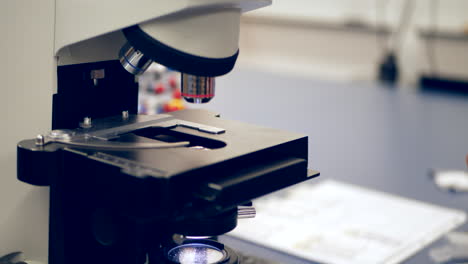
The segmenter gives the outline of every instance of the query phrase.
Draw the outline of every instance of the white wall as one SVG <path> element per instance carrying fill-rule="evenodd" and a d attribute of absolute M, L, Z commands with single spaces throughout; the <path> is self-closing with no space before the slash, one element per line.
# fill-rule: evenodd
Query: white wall
<path fill-rule="evenodd" d="M 370 25 L 385 24 L 395 28 L 399 20 L 404 0 L 330 0 L 326 1 L 310 0 L 274 0 L 273 6 L 249 13 L 241 28 L 241 55 L 239 61 L 239 66 L 258 67 L 267 70 L 287 72 L 321 78 L 338 80 L 373 79 L 376 73 L 376 63 L 381 60 L 383 53 L 374 34 L 321 29 L 307 24 L 311 22 L 342 23 L 350 20 L 363 22 Z M 446 31 L 461 31 L 468 26 L 468 0 L 413 0 L 415 9 L 399 56 L 404 83 L 415 83 L 421 73 L 431 71 L 427 54 L 426 43 L 417 34 L 418 29 L 430 27 L 436 24 L 438 29 Z M 438 40 L 434 44 L 437 67 L 437 73 L 462 78 L 468 79 L 468 41 Z M 434 3 L 437 8 L 435 21 L 431 7 Z M 284 20 L 296 20 L 296 25 L 286 23 L 280 24 Z M 265 19 L 280 21 L 277 23 L 265 23 Z M 386 15 L 382 17 L 384 6 Z M 296 26 L 302 22 L 304 26 Z"/>
<path fill-rule="evenodd" d="M 299 16 L 307 18 L 317 18 L 331 20 L 361 19 L 370 23 L 374 23 L 376 19 L 376 10 L 385 6 L 387 10 L 387 15 L 385 20 L 394 25 L 399 19 L 401 8 L 405 0 L 308 0 L 274 0 L 273 5 L 254 12 L 256 15 L 277 16 Z M 416 13 L 414 19 L 417 25 L 428 25 L 430 18 L 429 8 L 434 2 L 438 7 L 438 15 L 439 19 L 438 23 L 440 26 L 452 28 L 460 27 L 468 23 L 468 1 L 464 0 L 413 0 L 416 4 Z"/>
<path fill-rule="evenodd" d="M 16 145 L 21 139 L 34 138 L 37 134 L 46 132 L 50 130 L 51 122 L 52 93 L 55 79 L 54 75 L 55 63 L 53 53 L 54 15 L 55 0 L 8 0 L 3 2 L 0 11 L 0 49 L 2 53 L 2 62 L 0 66 L 1 91 L 0 102 L 1 121 L 0 155 L 0 256 L 16 251 L 23 251 L 27 258 L 47 263 L 48 235 L 48 187 L 35 187 L 18 181 L 16 177 Z"/>

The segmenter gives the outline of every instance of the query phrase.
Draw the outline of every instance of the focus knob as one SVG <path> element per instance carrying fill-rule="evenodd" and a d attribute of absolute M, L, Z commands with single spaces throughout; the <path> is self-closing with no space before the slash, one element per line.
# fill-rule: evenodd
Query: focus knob
<path fill-rule="evenodd" d="M 256 209 L 252 206 L 238 206 L 238 219 L 254 218 L 256 215 Z"/>

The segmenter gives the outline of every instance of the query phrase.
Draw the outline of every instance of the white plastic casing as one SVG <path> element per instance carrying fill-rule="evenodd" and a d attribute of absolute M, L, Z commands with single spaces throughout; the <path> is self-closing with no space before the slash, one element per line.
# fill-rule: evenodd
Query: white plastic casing
<path fill-rule="evenodd" d="M 134 0 L 130 1 L 120 0 L 103 0 L 99 1 L 85 0 L 57 0 L 56 12 L 57 16 L 56 25 L 55 46 L 54 50 L 59 59 L 59 65 L 87 62 L 93 61 L 97 57 L 101 60 L 116 59 L 119 48 L 123 45 L 125 40 L 120 30 L 133 25 L 140 24 L 143 30 L 164 44 L 191 54 L 205 57 L 216 58 L 232 56 L 238 48 L 240 17 L 241 13 L 272 4 L 270 0 Z M 87 55 L 96 53 L 96 57 Z"/>
<path fill-rule="evenodd" d="M 167 16 L 159 18 L 146 22 L 140 24 L 140 27 L 143 31 L 166 45 L 187 53 L 199 56 L 211 58 L 225 58 L 234 55 L 238 50 L 240 20 L 241 10 L 236 8 L 228 8 L 230 9 L 212 10 L 194 10 L 171 16 Z M 173 33 L 178 31 L 178 35 Z"/>

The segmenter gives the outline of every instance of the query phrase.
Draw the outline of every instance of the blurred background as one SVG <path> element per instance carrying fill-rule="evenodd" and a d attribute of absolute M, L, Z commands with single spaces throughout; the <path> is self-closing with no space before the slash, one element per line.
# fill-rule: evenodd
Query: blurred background
<path fill-rule="evenodd" d="M 222 117 L 305 134 L 309 136 L 309 167 L 322 171 L 319 179 L 310 181 L 310 186 L 317 185 L 315 192 L 326 185 L 316 184 L 329 180 L 353 184 L 352 189 L 358 197 L 365 192 L 361 187 L 402 197 L 401 204 L 392 208 L 379 204 L 372 210 L 353 210 L 355 205 L 370 205 L 375 198 L 367 198 L 348 204 L 338 190 L 323 192 L 335 196 L 346 210 L 312 206 L 310 202 L 315 197 L 290 202 L 301 208 L 279 208 L 275 205 L 271 211 L 260 211 L 259 216 L 269 213 L 287 217 L 283 222 L 273 217 L 253 220 L 252 228 L 237 233 L 243 239 L 228 238 L 229 243 L 245 252 L 267 259 L 264 263 L 306 264 L 311 263 L 403 263 L 412 264 L 443 263 L 455 259 L 468 262 L 468 225 L 464 223 L 468 209 L 468 174 L 465 161 L 468 149 L 468 0 L 274 0 L 272 6 L 248 13 L 242 17 L 239 58 L 233 72 L 216 79 L 216 97 L 207 105 L 189 105 L 181 99 L 179 90 L 180 82 L 178 73 L 154 64 L 149 71 L 140 77 L 140 112 L 151 114 L 190 108 L 203 108 L 221 113 Z M 343 250 L 357 247 L 355 241 L 346 242 L 347 232 L 339 233 L 337 226 L 355 226 L 348 219 L 357 219 L 363 230 L 372 229 L 373 234 L 398 237 L 400 245 L 380 257 L 371 239 L 365 239 L 354 259 L 348 257 L 333 261 Z M 292 237 L 317 237 L 315 231 L 322 232 L 320 247 L 306 252 L 329 252 L 323 261 L 314 262 L 321 256 L 306 257 L 303 249 L 295 250 Z M 434 225 L 439 206 L 457 209 L 455 218 L 445 211 L 446 222 L 434 228 L 423 228 L 422 223 Z M 431 210 L 432 217 L 418 215 L 417 210 L 401 210 L 410 203 L 410 199 L 421 201 Z M 460 233 L 455 235 L 461 244 L 441 247 L 447 242 L 440 238 L 457 225 Z M 313 220 L 321 218 L 339 223 L 327 229 Z M 285 235 L 274 237 L 274 230 L 285 229 Z M 257 235 L 263 225 L 265 232 L 273 237 Z M 310 219 L 302 226 L 296 223 L 296 219 Z M 310 216 L 311 208 L 323 214 Z M 344 215 L 336 219 L 326 218 L 330 215 Z M 395 209 L 395 217 L 391 218 L 389 209 Z M 375 216 L 382 216 L 382 220 L 370 221 Z M 278 223 L 276 227 L 266 228 L 270 223 Z M 291 250 L 288 255 L 283 252 L 289 245 Z M 359 257 L 374 256 L 366 261 Z M 314 194 L 311 188 L 306 193 Z M 416 231 L 420 227 L 421 237 Z"/>
<path fill-rule="evenodd" d="M 462 0 L 330 0 L 326 1 L 312 0 L 275 0 L 272 6 L 243 15 L 240 40 L 240 55 L 235 69 L 259 70 L 263 72 L 338 82 L 379 82 L 406 89 L 415 89 L 420 88 L 467 93 L 468 66 L 468 1 Z M 180 94 L 174 93 L 179 84 L 179 77 L 176 72 L 155 65 L 141 79 L 140 113 L 154 113 L 182 109 L 185 105 L 183 101 L 171 99 L 180 99 Z"/>
<path fill-rule="evenodd" d="M 286 71 L 321 78 L 344 81 L 361 80 L 376 80 L 379 67 L 390 51 L 397 55 L 401 82 L 408 84 L 417 84 L 423 75 L 449 76 L 453 78 L 468 79 L 468 7 L 468 2 L 463 0 L 355 0 L 351 1 L 341 0 L 320 1 L 316 0 L 276 0 L 272 6 L 253 12 L 245 17 L 241 38 L 241 65 L 257 66 L 279 72 Z"/>

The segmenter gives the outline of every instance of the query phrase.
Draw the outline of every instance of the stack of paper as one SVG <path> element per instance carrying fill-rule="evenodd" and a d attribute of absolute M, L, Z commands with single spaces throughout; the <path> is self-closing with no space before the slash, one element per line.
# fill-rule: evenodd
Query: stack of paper
<path fill-rule="evenodd" d="M 254 201 L 257 212 L 257 218 L 249 221 L 240 221 L 238 226 L 231 235 L 310 260 L 331 264 L 386 264 L 399 263 L 442 235 L 465 221 L 466 217 L 464 212 L 440 207 L 335 181 L 329 180 L 316 185 L 302 184 L 286 192 L 282 195 L 273 195 Z"/>

